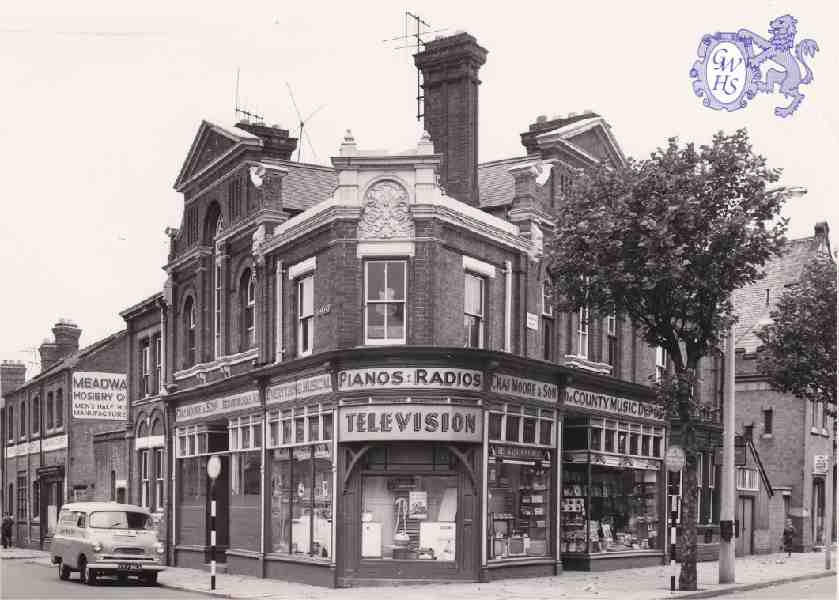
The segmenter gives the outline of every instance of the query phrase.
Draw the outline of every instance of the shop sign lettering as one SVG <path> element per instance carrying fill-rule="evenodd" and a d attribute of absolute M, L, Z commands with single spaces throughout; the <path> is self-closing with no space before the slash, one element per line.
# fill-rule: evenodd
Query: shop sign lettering
<path fill-rule="evenodd" d="M 401 404 L 399 405 L 369 405 L 362 407 L 343 407 L 339 414 L 339 438 L 340 442 L 363 440 L 436 440 L 478 442 L 482 442 L 482 414 L 480 408 L 455 406 Z"/>
<path fill-rule="evenodd" d="M 97 372 L 75 372 L 72 376 L 72 414 L 75 419 L 127 420 L 127 378 L 125 374 Z"/>
<path fill-rule="evenodd" d="M 328 393 L 332 391 L 331 374 L 325 373 L 272 386 L 268 389 L 266 403 L 271 404 L 283 403 L 291 401 Z"/>
<path fill-rule="evenodd" d="M 665 414 L 663 408 L 654 404 L 593 392 L 567 387 L 563 393 L 563 405 L 573 407 L 580 407 L 602 411 L 624 416 L 636 417 L 660 421 L 665 421 Z"/>
<path fill-rule="evenodd" d="M 427 367 L 425 368 L 377 368 L 355 369 L 340 371 L 338 375 L 338 390 L 343 391 L 402 388 L 443 388 L 479 391 L 482 387 L 482 372 L 473 370 Z"/>
<path fill-rule="evenodd" d="M 260 403 L 258 391 L 254 390 L 226 397 L 208 400 L 177 407 L 176 412 L 176 421 L 179 422 L 202 417 L 211 416 L 253 407 L 259 407 Z"/>
<path fill-rule="evenodd" d="M 530 447 L 506 445 L 491 444 L 489 448 L 489 453 L 490 457 L 505 459 L 503 458 L 531 460 L 546 462 L 550 462 L 550 451 L 546 449 Z"/>
<path fill-rule="evenodd" d="M 555 403 L 558 399 L 558 386 L 554 384 L 502 374 L 492 374 L 490 381 L 490 391 L 495 393 L 509 395 L 529 399 L 535 399 Z"/>
<path fill-rule="evenodd" d="M 6 447 L 6 458 L 12 458 L 18 456 L 24 456 L 41 452 L 50 452 L 67 448 L 67 434 L 45 438 L 43 441 L 37 440 Z"/>

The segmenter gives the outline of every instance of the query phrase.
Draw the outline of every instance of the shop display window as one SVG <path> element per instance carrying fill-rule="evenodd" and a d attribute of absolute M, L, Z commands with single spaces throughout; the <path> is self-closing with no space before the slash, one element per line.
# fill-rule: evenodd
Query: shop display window
<path fill-rule="evenodd" d="M 562 552 L 573 552 L 591 553 L 621 552 L 662 548 L 662 542 L 659 538 L 658 491 L 657 470 L 617 468 L 592 465 L 590 481 L 588 475 L 588 465 L 569 464 L 563 467 L 562 498 L 560 509 L 562 517 Z"/>
<path fill-rule="evenodd" d="M 375 474 L 365 476 L 363 480 L 363 497 L 361 555 L 363 559 L 455 561 L 456 553 L 456 517 L 458 506 L 458 479 L 456 475 L 396 475 L 388 476 Z"/>
<path fill-rule="evenodd" d="M 332 452 L 333 420 L 331 407 L 320 405 L 270 412 L 268 416 L 271 508 L 270 525 L 271 536 L 270 547 L 272 552 L 324 559 L 333 559 L 332 526 L 333 467 Z"/>
<path fill-rule="evenodd" d="M 551 468 L 550 463 L 525 461 L 500 459 L 488 466 L 488 524 L 489 528 L 488 555 L 491 559 L 549 556 L 551 552 L 549 545 L 551 521 L 550 514 L 550 494 Z"/>

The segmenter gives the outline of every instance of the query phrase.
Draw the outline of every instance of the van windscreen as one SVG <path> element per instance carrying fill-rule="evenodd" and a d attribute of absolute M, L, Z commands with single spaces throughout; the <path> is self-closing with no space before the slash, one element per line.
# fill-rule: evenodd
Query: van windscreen
<path fill-rule="evenodd" d="M 139 512 L 121 511 L 99 511 L 91 514 L 89 523 L 91 528 L 110 529 L 129 529 L 133 530 L 146 529 L 150 529 L 152 524 L 150 516 L 144 513 Z"/>

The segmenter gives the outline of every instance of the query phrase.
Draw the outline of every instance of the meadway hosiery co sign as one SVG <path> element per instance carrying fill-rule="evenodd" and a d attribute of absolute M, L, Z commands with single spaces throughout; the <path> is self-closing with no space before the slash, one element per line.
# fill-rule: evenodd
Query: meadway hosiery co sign
<path fill-rule="evenodd" d="M 662 422 L 666 419 L 663 407 L 655 404 L 613 396 L 606 394 L 578 389 L 571 387 L 566 387 L 562 393 L 562 405 L 569 407 L 580 407 L 613 414 L 619 416 L 643 418 Z"/>
<path fill-rule="evenodd" d="M 127 420 L 127 378 L 125 374 L 98 372 L 73 372 L 72 377 L 72 412 L 73 418 L 78 419 Z"/>

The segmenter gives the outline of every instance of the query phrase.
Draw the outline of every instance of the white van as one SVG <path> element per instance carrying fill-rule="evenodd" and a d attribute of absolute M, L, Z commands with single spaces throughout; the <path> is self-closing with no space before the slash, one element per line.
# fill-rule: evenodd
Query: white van
<path fill-rule="evenodd" d="M 62 505 L 50 550 L 53 563 L 58 565 L 59 577 L 63 580 L 69 579 L 71 572 L 79 572 L 80 581 L 94 586 L 99 575 L 114 575 L 124 580 L 128 575 L 137 576 L 148 585 L 154 585 L 157 581 L 157 574 L 166 568 L 160 563 L 164 550 L 154 529 L 151 515 L 147 509 L 134 505 L 109 502 L 81 502 Z"/>

